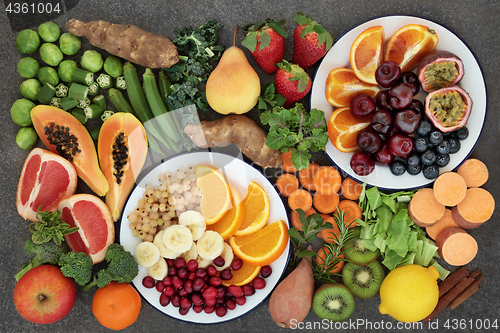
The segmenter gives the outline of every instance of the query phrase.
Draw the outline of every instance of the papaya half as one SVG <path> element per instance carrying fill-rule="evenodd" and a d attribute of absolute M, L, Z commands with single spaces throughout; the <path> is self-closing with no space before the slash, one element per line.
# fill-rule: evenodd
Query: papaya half
<path fill-rule="evenodd" d="M 114 114 L 105 121 L 101 127 L 99 134 L 97 147 L 100 166 L 109 184 L 109 190 L 105 197 L 105 201 L 110 211 L 115 222 L 120 218 L 122 210 L 129 194 L 133 188 L 136 180 L 141 171 L 146 159 L 148 143 L 145 130 L 141 122 L 131 113 L 118 112 Z"/>
<path fill-rule="evenodd" d="M 46 105 L 39 105 L 31 110 L 31 118 L 35 129 L 38 135 L 49 150 L 65 158 L 72 163 L 77 172 L 77 175 L 99 196 L 103 196 L 109 191 L 109 185 L 107 180 L 100 168 L 94 142 L 88 131 L 77 118 L 68 112 L 58 108 Z"/>

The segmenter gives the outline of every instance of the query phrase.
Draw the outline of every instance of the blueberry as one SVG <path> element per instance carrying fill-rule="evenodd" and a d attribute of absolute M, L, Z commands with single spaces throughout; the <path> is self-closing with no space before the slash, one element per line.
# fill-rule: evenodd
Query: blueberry
<path fill-rule="evenodd" d="M 424 165 L 422 169 L 422 172 L 425 178 L 430 179 L 434 179 L 438 177 L 439 173 L 439 169 L 437 165 L 433 164 L 431 165 Z"/>
<path fill-rule="evenodd" d="M 454 132 L 455 137 L 459 140 L 464 140 L 468 137 L 469 133 L 468 128 L 464 126 L 464 127 L 461 128 L 455 131 Z"/>
<path fill-rule="evenodd" d="M 405 163 L 399 160 L 394 160 L 390 165 L 390 169 L 391 173 L 397 176 L 403 175 L 406 170 L 406 168 Z"/>
<path fill-rule="evenodd" d="M 429 135 L 429 142 L 434 145 L 438 145 L 439 144 L 443 141 L 444 137 L 442 132 L 438 130 L 433 130 Z"/>
<path fill-rule="evenodd" d="M 442 142 L 434 147 L 436 153 L 441 154 L 447 154 L 450 152 L 451 146 L 449 140 L 443 140 Z"/>
<path fill-rule="evenodd" d="M 406 161 L 408 165 L 413 166 L 420 165 L 420 158 L 418 154 L 414 153 L 412 153 L 407 157 L 407 161 Z"/>
<path fill-rule="evenodd" d="M 428 148 L 428 143 L 426 139 L 427 138 L 418 138 L 414 140 L 414 148 L 416 152 L 421 153 L 425 152 Z"/>
<path fill-rule="evenodd" d="M 421 155 L 421 160 L 422 164 L 427 165 L 431 165 L 435 163 L 436 159 L 436 155 L 433 151 L 429 149 Z"/>
<path fill-rule="evenodd" d="M 448 154 L 437 154 L 436 158 L 436 162 L 435 162 L 438 167 L 443 167 L 447 165 L 450 161 L 450 155 Z"/>
<path fill-rule="evenodd" d="M 408 174 L 412 175 L 416 175 L 420 173 L 422 169 L 422 165 L 420 163 L 418 164 L 413 166 L 411 165 L 407 165 L 406 169 L 408 173 Z"/>
<path fill-rule="evenodd" d="M 461 146 L 461 144 L 459 140 L 454 138 L 451 138 L 448 140 L 450 144 L 450 149 L 449 153 L 452 154 L 456 153 L 460 150 Z"/>
<path fill-rule="evenodd" d="M 417 134 L 422 137 L 426 137 L 430 134 L 433 129 L 433 127 L 431 123 L 427 120 L 421 120 L 419 123 L 419 124 L 416 131 Z"/>

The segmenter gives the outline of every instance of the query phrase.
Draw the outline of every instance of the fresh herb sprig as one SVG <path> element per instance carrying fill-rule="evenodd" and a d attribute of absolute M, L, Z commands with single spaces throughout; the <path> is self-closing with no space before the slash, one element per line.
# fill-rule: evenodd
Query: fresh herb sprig
<path fill-rule="evenodd" d="M 268 124 L 270 127 L 266 143 L 271 148 L 276 149 L 282 152 L 292 151 L 292 160 L 293 166 L 299 170 L 307 168 L 311 157 L 310 151 L 315 152 L 325 149 L 328 140 L 327 125 L 323 111 L 316 109 L 307 112 L 301 103 L 296 103 L 294 107 L 287 109 L 276 105 L 273 109 L 261 113 L 260 119 L 263 124 Z"/>
<path fill-rule="evenodd" d="M 61 212 L 57 210 L 56 212 L 41 211 L 41 205 L 38 209 L 36 216 L 36 222 L 30 223 L 29 229 L 32 233 L 31 239 L 34 244 L 42 244 L 52 240 L 56 245 L 60 245 L 64 239 L 64 236 L 72 233 L 78 230 L 78 227 L 72 227 L 61 219 Z"/>
<path fill-rule="evenodd" d="M 272 81 L 262 86 L 261 90 L 261 94 L 258 99 L 258 109 L 262 112 L 269 111 L 267 110 L 272 109 L 277 106 L 283 106 L 284 102 L 285 102 L 286 98 L 280 94 L 276 92 L 275 84 Z"/>

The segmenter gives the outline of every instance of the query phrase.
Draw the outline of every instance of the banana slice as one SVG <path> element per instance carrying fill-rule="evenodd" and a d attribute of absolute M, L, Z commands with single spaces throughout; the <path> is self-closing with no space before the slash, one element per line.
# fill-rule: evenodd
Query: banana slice
<path fill-rule="evenodd" d="M 198 262 L 198 267 L 201 268 L 206 268 L 213 263 L 213 260 L 208 260 L 202 259 L 199 255 L 196 259 Z"/>
<path fill-rule="evenodd" d="M 178 225 L 173 225 L 165 229 L 163 236 L 163 242 L 166 247 L 172 251 L 176 252 L 181 253 L 188 251 L 191 247 L 193 242 L 193 236 L 190 230 L 186 226 Z"/>
<path fill-rule="evenodd" d="M 187 251 L 181 254 L 180 256 L 184 258 L 186 261 L 187 262 L 192 259 L 197 259 L 198 255 L 197 249 L 197 245 L 194 241 L 190 249 Z"/>
<path fill-rule="evenodd" d="M 222 256 L 224 258 L 225 262 L 226 263 L 222 266 L 221 267 L 215 266 L 217 270 L 217 271 L 221 271 L 226 268 L 231 266 L 232 260 L 233 262 L 234 255 L 233 251 L 230 245 L 225 242 L 223 243 L 224 247 L 222 253 L 219 255 Z"/>
<path fill-rule="evenodd" d="M 160 257 L 158 261 L 154 264 L 151 266 L 147 267 L 147 274 L 156 280 L 162 280 L 167 276 L 168 270 L 168 266 L 165 259 L 161 257 Z"/>
<path fill-rule="evenodd" d="M 207 230 L 201 238 L 197 242 L 197 247 L 198 255 L 203 259 L 208 260 L 212 260 L 221 254 L 224 247 L 224 241 L 222 237 L 216 231 Z"/>
<path fill-rule="evenodd" d="M 166 247 L 163 242 L 163 235 L 165 231 L 166 230 L 162 230 L 156 234 L 154 238 L 153 243 L 157 246 L 160 251 L 160 255 L 165 258 L 170 259 L 174 259 L 180 256 L 183 253 L 177 252 L 175 252 Z"/>
<path fill-rule="evenodd" d="M 156 245 L 150 242 L 142 242 L 135 248 L 135 257 L 138 264 L 143 267 L 148 267 L 154 265 L 160 258 L 160 251 Z"/>
<path fill-rule="evenodd" d="M 190 229 L 193 236 L 193 241 L 196 241 L 202 237 L 206 229 L 205 219 L 201 213 L 197 211 L 192 210 L 188 210 L 180 214 L 179 219 L 179 225 L 185 226 Z"/>

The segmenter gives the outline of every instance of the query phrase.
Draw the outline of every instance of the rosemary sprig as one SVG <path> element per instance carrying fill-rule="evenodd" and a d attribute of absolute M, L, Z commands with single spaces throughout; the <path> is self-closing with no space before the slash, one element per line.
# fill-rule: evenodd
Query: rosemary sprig
<path fill-rule="evenodd" d="M 64 235 L 70 234 L 78 230 L 78 227 L 70 228 L 70 225 L 62 220 L 61 219 L 61 211 L 50 212 L 46 211 L 41 211 L 42 205 L 39 205 L 36 217 L 36 222 L 30 224 L 29 229 L 32 233 L 31 240 L 36 244 L 43 244 L 52 240 L 56 245 L 60 245 L 64 239 Z"/>

